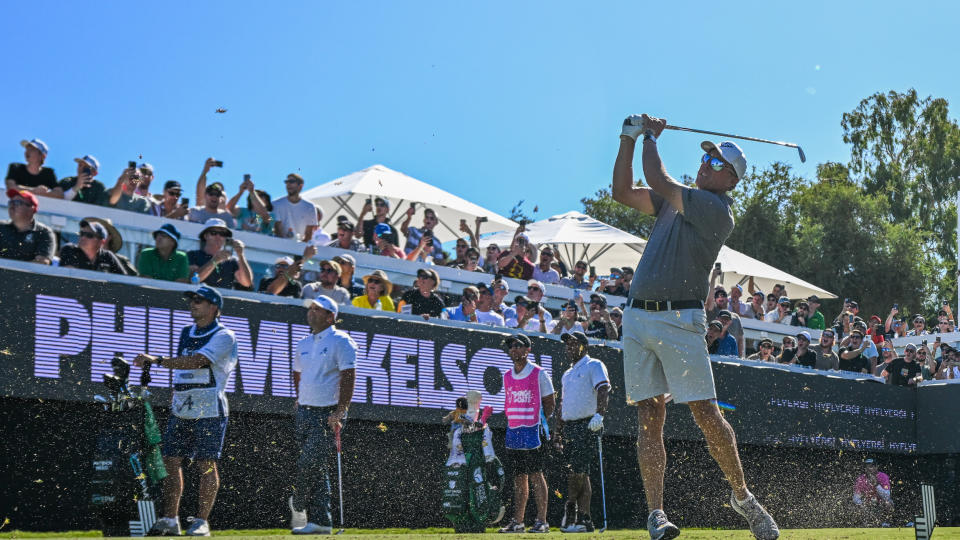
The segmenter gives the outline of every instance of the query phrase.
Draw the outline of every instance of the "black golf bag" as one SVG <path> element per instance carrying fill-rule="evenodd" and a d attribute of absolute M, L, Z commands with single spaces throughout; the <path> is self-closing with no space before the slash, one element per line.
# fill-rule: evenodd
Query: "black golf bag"
<path fill-rule="evenodd" d="M 505 508 L 502 502 L 502 490 L 504 483 L 504 469 L 499 459 L 495 457 L 490 461 L 485 461 L 483 449 L 484 439 L 484 430 L 468 432 L 461 431 L 459 436 L 467 464 L 444 467 L 444 489 L 442 503 L 444 516 L 452 522 L 457 533 L 483 533 L 488 524 L 497 523 L 503 516 Z"/>

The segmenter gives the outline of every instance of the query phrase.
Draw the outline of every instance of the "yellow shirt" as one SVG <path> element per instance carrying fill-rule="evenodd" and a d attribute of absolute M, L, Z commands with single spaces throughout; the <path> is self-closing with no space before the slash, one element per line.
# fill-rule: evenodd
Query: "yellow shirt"
<path fill-rule="evenodd" d="M 354 298 L 352 301 L 352 306 L 369 309 L 374 309 L 374 306 L 371 306 L 366 295 L 362 295 Z M 381 310 L 388 311 L 395 311 L 394 303 L 389 296 L 381 296 L 379 300 L 381 304 Z"/>

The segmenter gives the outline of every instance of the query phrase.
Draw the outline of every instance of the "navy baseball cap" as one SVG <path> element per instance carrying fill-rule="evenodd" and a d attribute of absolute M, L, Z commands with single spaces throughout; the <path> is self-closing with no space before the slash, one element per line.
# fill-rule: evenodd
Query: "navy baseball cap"
<path fill-rule="evenodd" d="M 565 342 L 571 339 L 575 339 L 576 340 L 585 346 L 589 344 L 587 336 L 583 332 L 577 331 L 566 333 L 561 335 L 561 340 Z"/>
<path fill-rule="evenodd" d="M 217 306 L 218 308 L 222 310 L 223 304 L 223 300 L 221 294 L 213 288 L 206 286 L 201 286 L 194 291 L 188 291 L 184 292 L 183 296 L 190 299 L 199 298 L 206 300 Z"/>
<path fill-rule="evenodd" d="M 152 233 L 154 238 L 156 238 L 157 234 L 164 234 L 168 236 L 174 240 L 178 245 L 182 234 L 178 230 L 173 224 L 169 223 L 165 223 L 159 228 Z"/>

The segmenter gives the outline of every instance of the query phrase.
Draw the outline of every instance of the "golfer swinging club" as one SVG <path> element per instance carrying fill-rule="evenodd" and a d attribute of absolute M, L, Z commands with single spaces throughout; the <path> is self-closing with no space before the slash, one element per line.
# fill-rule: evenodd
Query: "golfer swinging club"
<path fill-rule="evenodd" d="M 657 218 L 636 270 L 623 320 L 624 369 L 627 400 L 638 405 L 638 458 L 649 512 L 648 529 L 652 540 L 673 539 L 681 532 L 663 512 L 663 484 L 666 456 L 663 438 L 667 392 L 678 403 L 687 403 L 708 444 L 709 450 L 732 487 L 730 506 L 748 520 L 751 531 L 758 540 L 778 539 L 779 531 L 774 520 L 747 489 L 733 431 L 718 409 L 711 365 L 705 342 L 706 318 L 702 301 L 707 295 L 708 277 L 723 243 L 735 227 L 727 192 L 733 190 L 746 171 L 746 160 L 740 148 L 732 142 L 701 142 L 703 154 L 694 189 L 678 182 L 667 174 L 657 150 L 657 140 L 667 124 L 664 119 L 633 115 L 624 120 L 619 150 L 614 167 L 612 184 L 614 200 Z M 634 187 L 632 165 L 637 137 L 642 136 L 642 169 L 649 187 Z"/>
<path fill-rule="evenodd" d="M 560 419 L 555 434 L 555 444 L 563 450 L 564 459 L 568 468 L 568 486 L 564 517 L 561 527 L 563 533 L 594 532 L 594 525 L 591 516 L 590 504 L 592 493 L 589 474 L 592 465 L 598 461 L 598 449 L 597 438 L 601 433 L 608 403 L 610 385 L 607 370 L 602 362 L 587 356 L 588 339 L 583 332 L 576 331 L 561 335 L 567 361 L 573 365 L 562 374 L 561 397 L 558 406 Z"/>

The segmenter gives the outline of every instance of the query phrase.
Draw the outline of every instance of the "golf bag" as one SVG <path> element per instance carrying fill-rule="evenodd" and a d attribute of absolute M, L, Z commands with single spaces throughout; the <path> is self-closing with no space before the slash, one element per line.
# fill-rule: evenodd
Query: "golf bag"
<path fill-rule="evenodd" d="M 91 480 L 90 504 L 92 513 L 99 519 L 104 536 L 144 536 L 156 520 L 155 502 L 159 494 L 159 483 L 167 474 L 159 451 L 160 431 L 149 403 L 140 396 L 135 396 L 127 389 L 126 376 L 121 367 L 119 375 L 115 359 L 114 376 L 105 376 L 111 398 L 97 396 L 97 401 L 104 405 L 99 420 L 100 429 L 96 437 L 92 461 L 93 472 Z"/>
<path fill-rule="evenodd" d="M 502 502 L 502 490 L 504 483 L 504 469 L 499 459 L 494 456 L 486 462 L 483 449 L 485 429 L 468 432 L 461 428 L 456 434 L 454 444 L 462 444 L 466 464 L 446 466 L 444 470 L 444 489 L 442 503 L 444 516 L 452 522 L 457 533 L 483 533 L 488 524 L 497 523 L 503 516 L 505 508 Z"/>

